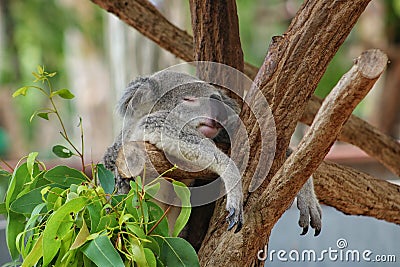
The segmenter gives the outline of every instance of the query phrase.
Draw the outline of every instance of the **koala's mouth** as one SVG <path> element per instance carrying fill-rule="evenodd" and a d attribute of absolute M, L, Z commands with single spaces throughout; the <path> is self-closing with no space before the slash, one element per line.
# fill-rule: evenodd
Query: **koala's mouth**
<path fill-rule="evenodd" d="M 213 138 L 217 136 L 219 132 L 222 127 L 221 124 L 216 121 L 212 119 L 208 119 L 206 120 L 201 122 L 197 128 L 199 131 L 207 137 L 209 138 Z"/>

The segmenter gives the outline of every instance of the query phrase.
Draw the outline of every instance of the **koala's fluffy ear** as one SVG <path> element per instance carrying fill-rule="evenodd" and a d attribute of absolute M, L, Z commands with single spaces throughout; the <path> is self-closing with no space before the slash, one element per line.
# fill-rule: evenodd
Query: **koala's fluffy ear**
<path fill-rule="evenodd" d="M 132 116 L 139 111 L 142 112 L 150 110 L 152 108 L 147 106 L 155 103 L 157 96 L 159 92 L 159 87 L 158 82 L 150 77 L 140 77 L 135 80 L 129 83 L 120 100 L 117 107 L 118 112 L 122 116 Z"/>

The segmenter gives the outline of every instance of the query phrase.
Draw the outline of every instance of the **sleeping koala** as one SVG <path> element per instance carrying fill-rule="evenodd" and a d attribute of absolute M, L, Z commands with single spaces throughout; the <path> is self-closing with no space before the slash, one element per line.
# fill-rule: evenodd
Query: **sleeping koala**
<path fill-rule="evenodd" d="M 207 169 L 219 175 L 223 182 L 227 196 L 226 204 L 228 228 L 229 231 L 236 225 L 235 232 L 239 232 L 243 224 L 243 198 L 241 178 L 239 171 L 234 162 L 210 140 L 227 140 L 227 129 L 235 129 L 237 121 L 237 115 L 240 111 L 237 103 L 215 87 L 187 74 L 169 71 L 160 71 L 150 76 L 139 78 L 130 83 L 121 98 L 118 108 L 119 113 L 124 119 L 124 127 L 112 146 L 107 149 L 104 158 L 105 166 L 115 173 L 118 193 L 128 193 L 129 185 L 126 180 L 119 177 L 115 164 L 118 152 L 125 142 L 134 141 L 146 141 L 152 144 L 169 156 L 202 169 Z M 307 232 L 311 216 L 311 225 L 315 230 L 315 235 L 318 235 L 321 229 L 321 210 L 313 190 L 313 184 L 311 177 L 298 194 L 298 207 L 300 211 L 300 218 L 299 223 L 303 230 L 303 235 Z M 192 181 L 187 181 L 188 185 Z"/>

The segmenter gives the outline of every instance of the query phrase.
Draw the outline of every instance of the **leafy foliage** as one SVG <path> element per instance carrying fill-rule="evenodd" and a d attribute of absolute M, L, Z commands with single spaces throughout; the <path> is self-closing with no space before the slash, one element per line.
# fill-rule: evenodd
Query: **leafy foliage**
<path fill-rule="evenodd" d="M 16 261 L 22 258 L 21 266 L 166 266 L 199 266 L 197 255 L 189 243 L 177 236 L 187 222 L 190 215 L 190 191 L 183 183 L 173 181 L 174 189 L 183 206 L 174 228 L 173 237 L 169 237 L 169 229 L 166 214 L 155 202 L 152 196 L 159 190 L 161 177 L 152 180 L 150 184 L 144 185 L 140 176 L 131 182 L 131 189 L 128 194 L 116 195 L 114 175 L 101 164 L 91 164 L 93 180 L 84 173 L 85 168 L 83 157 L 83 136 L 81 151 L 70 140 L 55 104 L 46 114 L 54 113 L 63 129 L 62 136 L 71 146 L 75 153 L 66 147 L 59 145 L 53 147 L 53 152 L 61 158 L 66 158 L 76 155 L 82 158 L 82 171 L 65 166 L 57 166 L 48 170 L 44 163 L 37 160 L 38 152 L 31 152 L 24 163 L 19 163 L 11 173 L 0 169 L 0 179 L 9 183 L 5 198 L 0 197 L 0 214 L 7 214 L 7 245 L 15 265 L 20 264 Z M 34 74 L 37 81 L 49 84 L 49 91 L 37 86 L 22 87 L 15 92 L 14 96 L 25 95 L 29 89 L 38 89 L 50 99 L 57 96 L 69 100 L 73 95 L 66 89 L 53 91 L 49 80 L 56 73 L 47 73 L 42 67 L 38 67 L 38 72 Z M 101 186 L 96 183 L 100 180 Z"/>

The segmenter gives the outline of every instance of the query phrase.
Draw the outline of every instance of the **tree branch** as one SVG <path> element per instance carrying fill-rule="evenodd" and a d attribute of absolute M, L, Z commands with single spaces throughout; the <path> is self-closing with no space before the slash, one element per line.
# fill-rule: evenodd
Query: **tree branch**
<path fill-rule="evenodd" d="M 377 179 L 367 174 L 355 170 L 351 168 L 327 162 L 322 162 L 315 173 L 313 175 L 315 188 L 319 201 L 324 204 L 334 207 L 346 214 L 370 216 L 390 222 L 400 224 L 400 186 L 388 182 L 382 179 Z"/>
<path fill-rule="evenodd" d="M 347 214 L 369 216 L 395 223 L 400 224 L 400 198 L 398 197 L 400 192 L 400 186 L 388 182 L 382 179 L 377 179 L 369 175 L 351 168 L 328 162 L 322 162 L 321 164 L 313 175 L 316 193 L 321 203 L 331 206 Z M 120 152 L 116 164 L 119 172 L 121 176 L 128 179 L 142 174 L 143 169 L 146 169 L 146 177 L 155 177 L 159 175 L 151 176 L 151 169 L 156 169 L 158 173 L 162 173 L 173 167 L 165 157 L 164 153 L 160 152 L 156 147 L 148 143 L 142 144 L 142 142 L 128 142 Z M 178 180 L 187 179 L 215 180 L 219 176 L 207 170 L 200 172 L 185 172 L 177 169 L 172 172 L 168 173 L 168 177 Z M 148 155 L 145 165 L 137 160 L 138 153 L 142 153 L 137 150 L 142 150 L 144 154 Z M 227 147 L 224 148 L 220 147 L 222 150 L 227 151 Z M 125 165 L 129 163 L 129 167 Z M 353 194 L 357 191 L 357 195 Z"/>
<path fill-rule="evenodd" d="M 168 21 L 151 3 L 146 0 L 92 0 L 95 4 L 119 17 L 124 22 L 138 30 L 139 32 L 176 56 L 186 61 L 193 61 L 193 38 L 185 31 L 179 29 Z M 352 115 L 345 125 L 339 139 L 343 141 L 348 142 L 358 147 L 379 161 L 394 173 L 400 177 L 400 144 L 393 139 L 361 119 Z M 277 60 L 269 60 L 267 64 L 263 64 L 258 72 L 260 77 L 265 77 L 262 79 L 256 79 L 258 88 L 262 88 L 276 69 Z M 310 125 L 322 101 L 314 95 L 309 101 L 301 121 Z M 245 62 L 244 72 L 252 79 L 257 75 L 258 68 Z M 277 46 L 278 40 L 282 37 L 274 37 L 270 47 L 269 51 L 273 50 L 272 46 Z M 268 57 L 276 57 L 277 51 L 267 54 L 266 63 Z M 266 95 L 269 101 L 273 98 Z"/>
<path fill-rule="evenodd" d="M 386 55 L 379 50 L 368 50 L 361 55 L 349 72 L 345 74 L 328 96 L 324 101 L 314 121 L 299 145 L 297 149 L 286 161 L 268 185 L 267 190 L 263 192 L 260 198 L 262 202 L 261 209 L 264 218 L 274 218 L 273 220 L 269 220 L 265 223 L 271 224 L 270 229 L 290 205 L 298 192 L 307 180 L 317 168 L 329 151 L 330 148 L 339 134 L 344 123 L 349 117 L 356 106 L 366 95 L 373 86 L 386 67 L 388 59 Z M 253 209 L 260 209 L 260 207 L 253 207 Z"/>
<path fill-rule="evenodd" d="M 400 143 L 393 138 L 385 134 L 380 130 L 354 115 L 352 115 L 344 126 L 338 140 L 349 143 L 358 147 L 377 160 L 398 176 L 400 176 Z M 311 125 L 316 113 L 317 113 L 321 106 L 322 100 L 315 96 L 314 95 L 310 101 L 309 101 L 306 109 L 300 121 L 306 124 Z"/>

